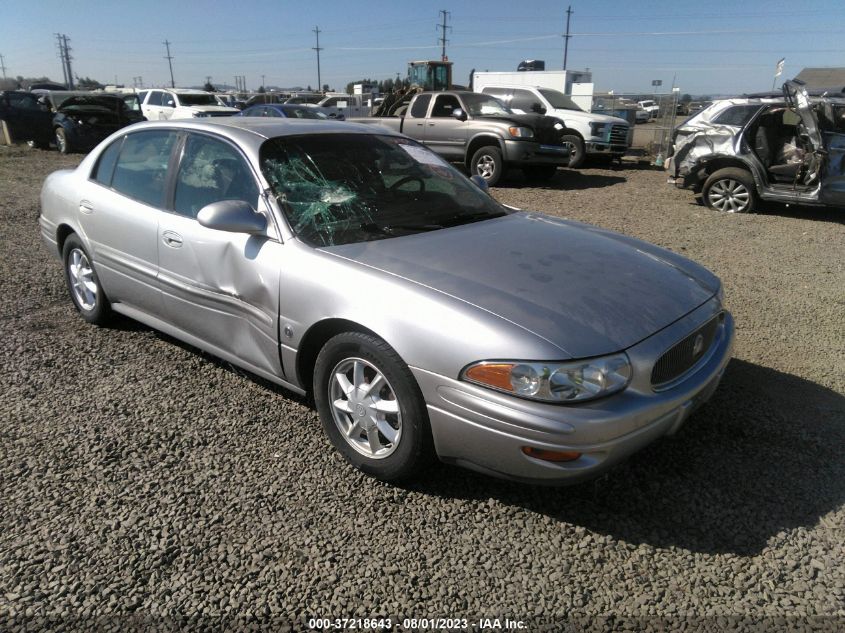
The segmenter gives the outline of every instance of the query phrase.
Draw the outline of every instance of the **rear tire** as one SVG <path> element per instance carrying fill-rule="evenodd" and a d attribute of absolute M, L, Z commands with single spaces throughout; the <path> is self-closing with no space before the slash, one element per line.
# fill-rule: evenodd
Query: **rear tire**
<path fill-rule="evenodd" d="M 328 341 L 317 356 L 314 372 L 313 393 L 324 430 L 336 449 L 356 468 L 382 481 L 397 481 L 414 476 L 433 454 L 431 435 L 426 406 L 418 385 L 406 364 L 386 342 L 374 335 L 358 332 L 347 332 L 335 336 Z"/>
<path fill-rule="evenodd" d="M 90 258 L 81 241 L 77 235 L 73 234 L 67 238 L 63 247 L 62 258 L 65 277 L 68 290 L 74 305 L 84 320 L 95 325 L 106 325 L 112 317 L 111 306 L 94 269 Z"/>
<path fill-rule="evenodd" d="M 702 199 L 707 206 L 714 210 L 730 213 L 750 213 L 756 208 L 756 186 L 753 178 L 749 172 L 739 168 L 731 167 L 718 170 L 708 177 L 702 189 Z"/>
<path fill-rule="evenodd" d="M 500 148 L 493 146 L 484 146 L 477 150 L 474 154 L 470 162 L 470 171 L 471 175 L 479 175 L 487 182 L 488 186 L 494 186 L 503 178 L 506 169 Z"/>

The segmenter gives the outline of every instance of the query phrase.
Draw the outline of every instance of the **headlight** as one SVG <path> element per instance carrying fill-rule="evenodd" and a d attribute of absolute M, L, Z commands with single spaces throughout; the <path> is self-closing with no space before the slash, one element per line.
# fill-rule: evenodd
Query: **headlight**
<path fill-rule="evenodd" d="M 534 138 L 534 133 L 532 129 L 525 127 L 509 127 L 509 132 L 513 137 L 518 138 Z"/>
<path fill-rule="evenodd" d="M 529 399 L 558 403 L 583 401 L 603 397 L 624 389 L 629 383 L 632 372 L 627 354 L 622 353 L 606 357 L 559 363 L 546 363 L 530 361 L 482 361 L 468 366 L 462 373 L 463 380 Z"/>
<path fill-rule="evenodd" d="M 607 125 L 606 123 L 590 123 L 591 130 L 593 136 L 603 136 Z"/>

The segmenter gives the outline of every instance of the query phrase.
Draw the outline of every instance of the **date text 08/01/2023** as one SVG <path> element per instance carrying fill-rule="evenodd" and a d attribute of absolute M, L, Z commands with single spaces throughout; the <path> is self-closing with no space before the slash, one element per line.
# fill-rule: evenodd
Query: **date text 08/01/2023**
<path fill-rule="evenodd" d="M 308 618 L 308 628 L 312 630 L 352 631 L 357 630 L 411 630 L 415 631 L 424 630 L 438 631 L 445 630 L 495 631 L 524 630 L 528 627 L 522 620 L 515 620 L 508 618 L 480 618 L 476 619 L 460 618 L 405 618 L 395 621 L 391 618 Z"/>

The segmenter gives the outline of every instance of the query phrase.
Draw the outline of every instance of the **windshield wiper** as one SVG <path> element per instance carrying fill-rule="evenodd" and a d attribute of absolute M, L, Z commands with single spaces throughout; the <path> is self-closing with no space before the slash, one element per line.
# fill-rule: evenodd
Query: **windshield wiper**
<path fill-rule="evenodd" d="M 478 213 L 466 214 L 454 216 L 442 221 L 441 223 L 443 227 L 452 227 L 484 220 L 502 217 L 508 214 L 501 212 L 497 213 L 479 212 Z"/>

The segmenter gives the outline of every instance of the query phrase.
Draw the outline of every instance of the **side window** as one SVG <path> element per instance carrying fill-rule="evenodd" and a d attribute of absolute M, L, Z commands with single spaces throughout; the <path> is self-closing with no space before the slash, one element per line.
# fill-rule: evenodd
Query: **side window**
<path fill-rule="evenodd" d="M 108 187 L 111 183 L 114 169 L 122 144 L 124 136 L 114 142 L 101 154 L 93 171 L 91 177 L 96 181 Z"/>
<path fill-rule="evenodd" d="M 121 193 L 151 206 L 163 207 L 168 164 L 173 146 L 178 134 L 173 131 L 156 130 L 133 133 L 126 136 L 116 163 L 112 180 L 112 187 Z"/>
<path fill-rule="evenodd" d="M 140 103 L 144 103 L 145 98 L 149 91 L 142 91 L 138 93 L 138 99 Z"/>
<path fill-rule="evenodd" d="M 461 107 L 460 103 L 454 95 L 439 95 L 436 99 L 434 107 L 431 114 L 432 117 L 452 117 L 453 110 Z"/>
<path fill-rule="evenodd" d="M 176 107 L 176 98 L 173 94 L 167 93 L 162 93 L 161 101 L 161 105 L 165 107 Z"/>
<path fill-rule="evenodd" d="M 510 98 L 510 90 L 502 88 L 483 88 L 482 93 L 498 98 L 507 104 Z"/>
<path fill-rule="evenodd" d="M 254 176 L 242 156 L 230 144 L 202 135 L 189 135 L 184 154 L 177 174 L 174 209 L 177 213 L 194 218 L 203 207 L 214 202 L 225 200 L 243 200 L 255 207 L 258 199 L 259 189 Z"/>
<path fill-rule="evenodd" d="M 36 98 L 30 95 L 20 94 L 13 94 L 8 96 L 13 107 L 23 110 L 38 110 L 39 106 Z"/>
<path fill-rule="evenodd" d="M 276 108 L 272 108 L 268 107 L 267 109 L 266 107 L 267 112 L 267 116 L 279 118 L 283 116 Z"/>
<path fill-rule="evenodd" d="M 741 127 L 747 123 L 760 108 L 758 105 L 738 105 L 730 107 L 715 117 L 711 122 L 715 124 L 727 125 Z"/>
<path fill-rule="evenodd" d="M 511 102 L 508 104 L 511 108 L 520 110 L 526 113 L 531 113 L 533 104 L 536 103 L 540 103 L 540 99 L 530 91 L 522 89 L 514 89 Z"/>
<path fill-rule="evenodd" d="M 162 93 L 159 91 L 151 91 L 147 105 L 161 106 L 161 99 Z"/>
<path fill-rule="evenodd" d="M 431 94 L 422 94 L 417 96 L 410 111 L 410 116 L 413 118 L 425 118 L 431 98 Z"/>

